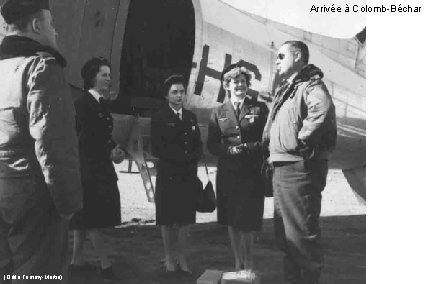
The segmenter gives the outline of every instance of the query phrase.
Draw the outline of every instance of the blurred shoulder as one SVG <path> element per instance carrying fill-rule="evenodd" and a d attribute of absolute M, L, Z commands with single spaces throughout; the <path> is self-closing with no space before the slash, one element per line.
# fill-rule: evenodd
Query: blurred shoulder
<path fill-rule="evenodd" d="M 262 110 L 266 110 L 268 109 L 266 103 L 257 99 L 257 97 L 247 96 L 248 103 L 253 107 L 258 108 Z"/>
<path fill-rule="evenodd" d="M 39 52 L 38 52 L 34 55 L 30 57 L 30 62 L 31 60 L 32 65 L 37 67 L 36 70 L 40 72 L 46 69 L 59 69 L 63 70 L 57 59 L 51 54 L 47 52 L 41 51 Z"/>
<path fill-rule="evenodd" d="M 165 118 L 168 114 L 170 110 L 170 107 L 167 105 L 165 105 L 161 107 L 153 114 L 152 119 L 153 120 L 160 120 Z"/>
<path fill-rule="evenodd" d="M 196 119 L 196 114 L 194 113 L 190 110 L 183 108 L 182 107 L 182 111 L 184 115 L 185 116 L 186 116 L 192 119 Z"/>
<path fill-rule="evenodd" d="M 29 83 L 33 84 L 36 82 L 41 83 L 49 81 L 51 83 L 58 83 L 65 84 L 64 74 L 61 66 L 55 57 L 49 53 L 45 52 L 36 52 L 38 53 L 28 58 L 28 65 Z"/>

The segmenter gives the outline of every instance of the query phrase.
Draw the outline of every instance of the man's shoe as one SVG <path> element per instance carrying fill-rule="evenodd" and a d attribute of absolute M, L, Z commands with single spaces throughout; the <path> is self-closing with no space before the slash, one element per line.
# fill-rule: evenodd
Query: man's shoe
<path fill-rule="evenodd" d="M 68 266 L 70 272 L 85 272 L 96 271 L 97 267 L 94 265 L 90 264 L 86 262 L 83 264 L 69 264 L 69 268 Z"/>
<path fill-rule="evenodd" d="M 115 279 L 116 279 L 116 277 L 114 273 L 113 274 L 112 266 L 109 267 L 104 269 L 100 268 L 100 274 L 102 279 L 107 281 L 111 281 Z"/>
<path fill-rule="evenodd" d="M 177 271 L 181 274 L 188 276 L 191 276 L 192 275 L 192 271 L 188 268 L 190 267 L 185 266 L 187 267 L 183 268 L 182 267 L 178 262 L 177 267 Z"/>

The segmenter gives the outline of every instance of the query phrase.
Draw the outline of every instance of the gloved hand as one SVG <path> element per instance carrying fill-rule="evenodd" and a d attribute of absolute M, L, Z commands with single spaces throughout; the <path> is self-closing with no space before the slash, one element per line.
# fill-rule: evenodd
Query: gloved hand
<path fill-rule="evenodd" d="M 261 174 L 263 178 L 264 186 L 264 195 L 267 197 L 272 197 L 273 195 L 273 189 L 272 180 L 274 171 L 274 167 L 272 162 L 268 158 L 263 161 L 263 163 L 261 169 Z"/>
<path fill-rule="evenodd" d="M 113 162 L 117 164 L 121 163 L 124 159 L 125 158 L 125 154 L 124 150 L 122 150 L 118 145 L 113 149 L 112 149 L 110 157 Z"/>
<path fill-rule="evenodd" d="M 269 92 L 259 92 L 258 96 L 258 100 L 260 101 L 267 102 L 272 102 L 273 98 L 272 94 Z"/>
<path fill-rule="evenodd" d="M 243 153 L 244 151 L 244 146 L 241 145 L 243 144 L 236 146 L 231 146 L 229 147 L 227 153 L 228 151 L 228 155 L 233 156 L 237 156 Z"/>
<path fill-rule="evenodd" d="M 187 161 L 197 161 L 199 160 L 201 156 L 199 152 L 191 152 L 193 153 L 188 153 L 185 158 L 186 158 Z"/>
<path fill-rule="evenodd" d="M 314 147 L 305 143 L 306 142 L 301 141 L 301 143 L 296 149 L 296 150 L 303 158 L 303 159 L 307 160 L 311 158 L 313 158 L 312 157 L 314 153 Z"/>
<path fill-rule="evenodd" d="M 61 217 L 62 218 L 66 220 L 66 221 L 70 221 L 72 218 L 74 214 L 75 213 L 73 213 L 66 215 L 62 214 L 60 215 Z"/>
<path fill-rule="evenodd" d="M 250 154 L 256 151 L 260 151 L 261 150 L 261 146 L 259 142 L 249 142 L 241 144 L 240 148 L 242 149 L 245 154 Z"/>

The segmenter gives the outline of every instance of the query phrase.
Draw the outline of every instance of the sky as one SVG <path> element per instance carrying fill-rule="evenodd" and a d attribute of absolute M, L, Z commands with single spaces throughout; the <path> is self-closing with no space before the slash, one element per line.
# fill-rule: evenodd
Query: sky
<path fill-rule="evenodd" d="M 365 13 L 358 12 L 340 13 L 334 13 L 330 12 L 322 13 L 311 12 L 312 5 L 321 6 L 325 5 L 330 8 L 333 3 L 335 8 L 340 7 L 344 10 L 347 3 L 352 11 L 353 4 L 359 5 L 359 11 L 361 6 L 365 5 L 365 0 L 349 0 L 345 1 L 339 0 L 321 0 L 317 1 L 309 0 L 221 0 L 237 8 L 269 19 L 299 28 L 306 30 L 310 32 L 316 33 L 337 38 L 352 38 L 366 26 L 366 18 Z"/>

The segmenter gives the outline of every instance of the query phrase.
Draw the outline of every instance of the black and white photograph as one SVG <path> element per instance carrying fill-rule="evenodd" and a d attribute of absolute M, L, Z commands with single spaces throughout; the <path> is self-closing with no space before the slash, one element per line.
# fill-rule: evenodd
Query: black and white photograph
<path fill-rule="evenodd" d="M 405 187 L 421 189 L 425 186 L 407 183 L 406 169 L 412 167 L 415 178 L 421 177 L 424 166 L 403 160 L 405 155 L 424 161 L 422 127 L 419 96 L 423 89 L 421 80 L 405 78 L 411 72 L 420 78 L 423 71 L 412 71 L 408 66 L 420 65 L 421 44 L 408 41 L 414 26 L 419 29 L 424 7 L 417 1 L 403 3 L 355 1 L 265 0 L 0 0 L 0 284 L 51 283 L 90 284 L 94 283 L 199 284 L 343 284 L 392 283 L 375 274 L 391 276 L 391 266 L 379 267 L 376 256 L 404 265 L 418 260 L 397 253 L 418 233 L 421 206 L 399 198 L 417 199 L 416 192 L 404 194 Z M 369 136 L 374 145 L 369 148 L 369 191 L 372 195 L 372 228 L 367 252 L 366 186 L 367 182 L 367 90 L 369 94 Z M 400 283 L 422 283 L 413 277 L 422 271 L 418 270 L 408 278 L 398 278 Z M 404 91 L 403 84 L 417 85 L 417 91 Z M 409 24 L 397 26 L 398 18 L 404 18 Z M 374 278 L 367 278 L 367 261 Z M 367 72 L 367 33 L 370 40 Z M 379 25 L 383 19 L 395 30 Z M 421 246 L 407 250 L 421 254 Z M 375 259 L 371 263 L 366 257 L 371 253 Z M 398 240 L 388 237 L 396 231 Z M 384 84 L 390 91 L 379 91 Z M 399 239 L 400 231 L 407 239 Z"/>

